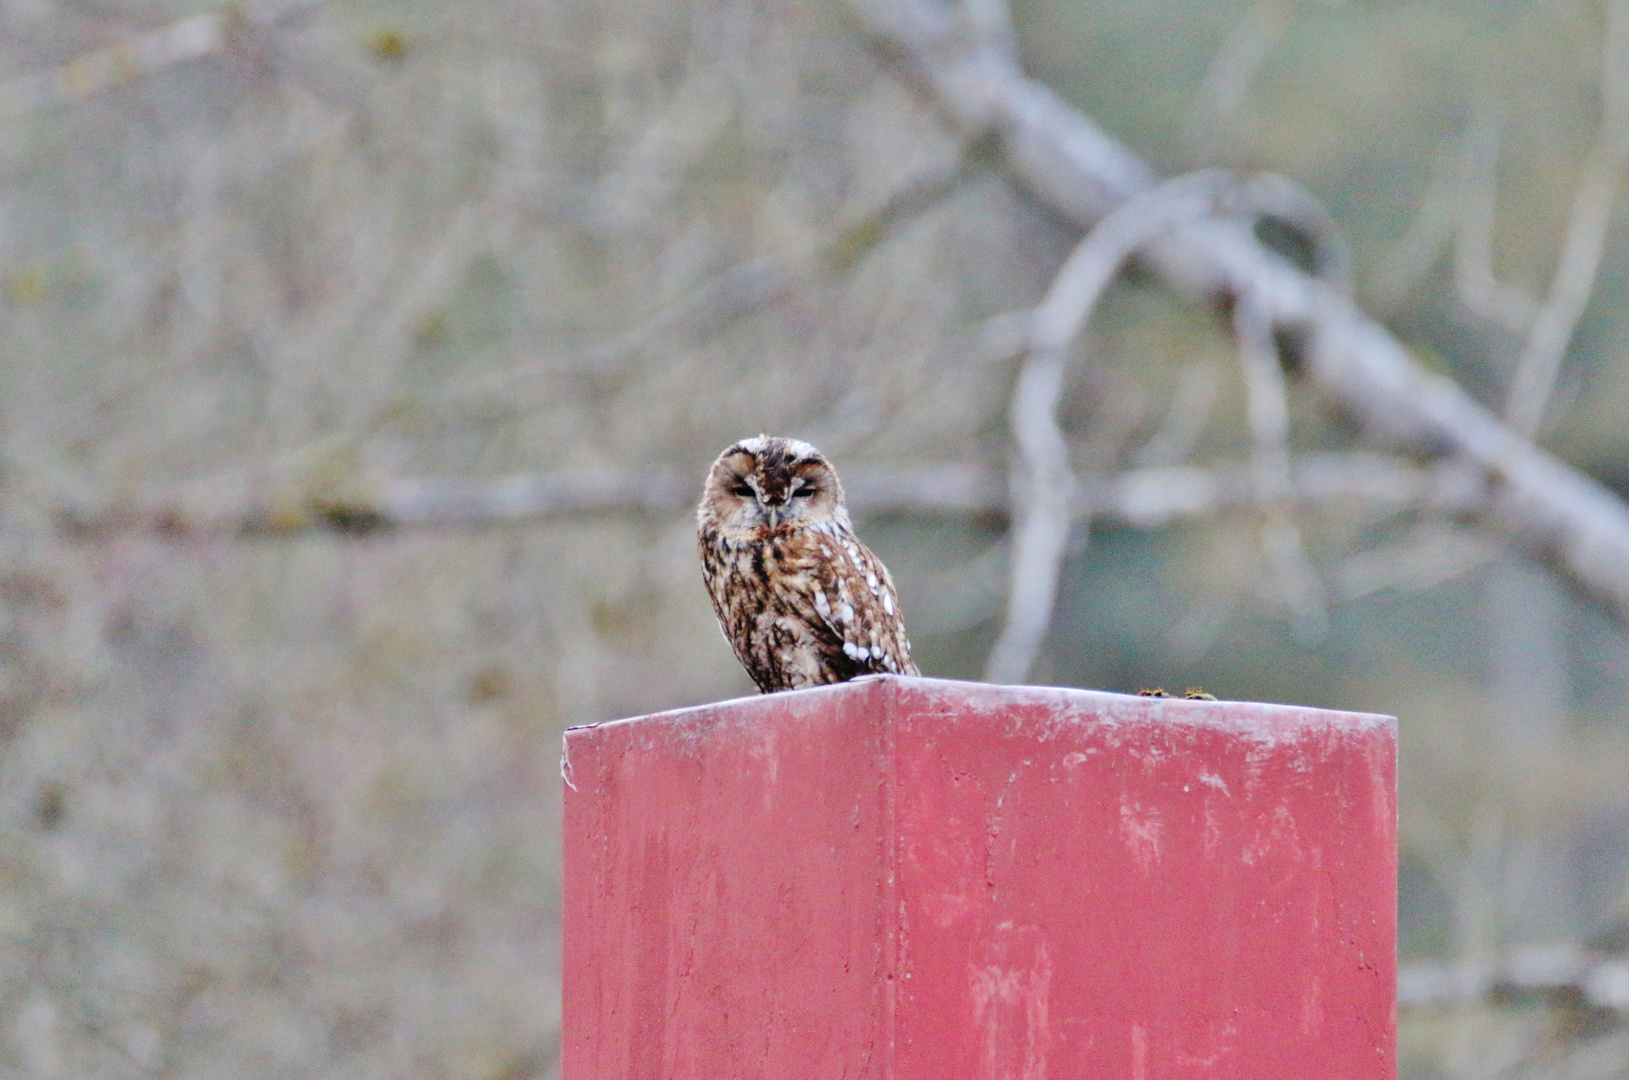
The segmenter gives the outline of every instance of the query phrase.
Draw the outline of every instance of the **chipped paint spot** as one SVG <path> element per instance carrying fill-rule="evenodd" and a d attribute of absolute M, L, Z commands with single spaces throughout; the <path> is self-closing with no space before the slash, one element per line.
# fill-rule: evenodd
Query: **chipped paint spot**
<path fill-rule="evenodd" d="M 570 742 L 566 735 L 562 733 L 562 743 L 560 763 L 560 770 L 563 781 L 574 792 L 578 790 L 574 780 L 572 767 L 570 759 Z"/>

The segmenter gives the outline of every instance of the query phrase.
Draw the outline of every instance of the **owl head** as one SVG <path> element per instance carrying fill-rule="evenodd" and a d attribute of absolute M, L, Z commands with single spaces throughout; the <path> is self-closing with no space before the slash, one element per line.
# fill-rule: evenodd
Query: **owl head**
<path fill-rule="evenodd" d="M 846 530 L 851 528 L 842 489 L 835 471 L 816 448 L 799 440 L 761 435 L 739 441 L 723 451 L 711 467 L 698 513 L 700 524 L 714 527 L 725 539 L 740 542 L 758 541 L 830 521 Z"/>

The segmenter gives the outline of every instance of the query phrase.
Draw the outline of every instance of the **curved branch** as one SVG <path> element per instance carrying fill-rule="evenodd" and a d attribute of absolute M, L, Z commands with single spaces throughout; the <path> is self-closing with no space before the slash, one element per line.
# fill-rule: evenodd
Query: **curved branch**
<path fill-rule="evenodd" d="M 1070 510 L 1074 489 L 1066 442 L 1056 416 L 1070 351 L 1108 285 L 1132 256 L 1172 230 L 1218 215 L 1251 219 L 1268 213 L 1311 223 L 1313 199 L 1286 178 L 1269 175 L 1242 178 L 1224 170 L 1202 170 L 1166 182 L 1128 200 L 1105 216 L 1070 254 L 1032 318 L 1027 357 L 1017 382 L 1010 410 L 1011 429 L 1024 466 L 1013 493 L 1016 512 L 1007 618 L 986 665 L 985 678 L 1009 684 L 1026 679 L 1050 623 L 1058 576 L 1071 527 Z M 1288 426 L 1282 384 L 1269 324 L 1247 297 L 1240 304 L 1260 326 L 1260 347 L 1242 349 L 1250 395 L 1252 429 L 1258 431 L 1257 460 L 1262 505 L 1287 501 L 1290 493 L 1285 435 Z M 1296 540 L 1269 544 L 1269 551 L 1300 549 Z M 1269 529 L 1267 537 L 1291 538 L 1282 523 Z M 1337 258 L 1332 271 L 1342 272 Z M 1297 600 L 1297 611 L 1309 605 Z"/>
<path fill-rule="evenodd" d="M 1014 505 L 1018 509 L 1011 560 L 1011 587 L 1005 625 L 988 658 L 984 677 L 998 683 L 1021 682 L 1028 674 L 1050 623 L 1059 572 L 1070 530 L 1074 485 L 1066 440 L 1056 418 L 1064 374 L 1072 347 L 1104 292 L 1130 257 L 1156 237 L 1182 223 L 1208 215 L 1235 180 L 1222 171 L 1206 171 L 1174 179 L 1124 203 L 1090 231 L 1064 263 L 1032 318 L 1027 357 L 1018 379 L 1010 409 L 1010 424 L 1024 467 L 1015 484 Z"/>
<path fill-rule="evenodd" d="M 1315 275 L 1349 293 L 1353 280 L 1352 255 L 1334 219 L 1322 202 L 1300 185 L 1278 173 L 1255 173 L 1242 189 L 1247 205 L 1240 207 L 1258 217 L 1275 219 L 1287 225 L 1312 245 Z"/>
<path fill-rule="evenodd" d="M 1554 561 L 1577 585 L 1629 618 L 1629 507 L 1602 486 L 1533 445 L 1469 398 L 1454 382 L 1422 370 L 1393 336 L 1338 289 L 1310 277 L 1264 247 L 1244 224 L 1211 217 L 1177 227 L 1150 245 L 1143 257 L 1174 287 L 1207 294 L 1253 294 L 1276 326 L 1299 331 L 1308 345 L 1305 373 L 1333 403 L 1356 419 L 1376 441 L 1462 460 L 1480 472 L 1491 492 L 1479 515 L 1485 525 L 1505 532 L 1531 552 Z M 1155 185 L 1152 168 L 1046 87 L 1026 77 L 1010 57 L 966 39 L 940 0 L 848 0 L 861 19 L 908 59 L 951 122 L 966 130 L 997 133 L 1010 171 L 1041 200 L 1082 225 L 1090 225 L 1123 201 Z"/>

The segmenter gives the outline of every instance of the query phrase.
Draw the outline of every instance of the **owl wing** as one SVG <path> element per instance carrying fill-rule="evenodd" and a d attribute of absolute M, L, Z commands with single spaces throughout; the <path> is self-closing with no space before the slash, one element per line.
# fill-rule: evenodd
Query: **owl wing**
<path fill-rule="evenodd" d="M 838 527 L 818 527 L 808 531 L 801 572 L 790 576 L 787 583 L 801 593 L 799 605 L 815 627 L 827 667 L 841 680 L 864 674 L 920 674 L 913 661 L 894 585 L 882 561 L 849 532 Z"/>

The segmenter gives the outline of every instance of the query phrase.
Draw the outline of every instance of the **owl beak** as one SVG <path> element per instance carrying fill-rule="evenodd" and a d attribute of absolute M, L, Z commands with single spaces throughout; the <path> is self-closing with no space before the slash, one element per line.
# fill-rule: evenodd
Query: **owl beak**
<path fill-rule="evenodd" d="M 770 504 L 766 506 L 767 513 L 771 530 L 778 528 L 780 508 L 777 504 Z"/>

